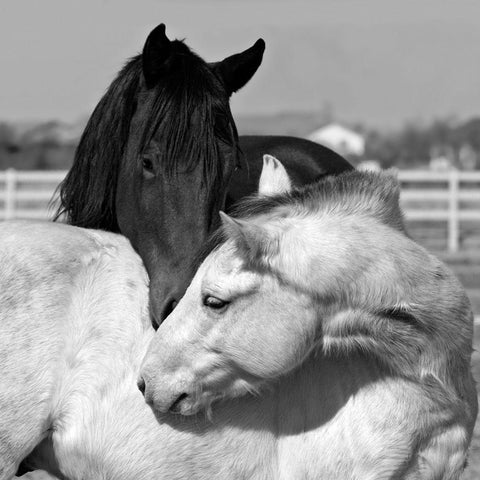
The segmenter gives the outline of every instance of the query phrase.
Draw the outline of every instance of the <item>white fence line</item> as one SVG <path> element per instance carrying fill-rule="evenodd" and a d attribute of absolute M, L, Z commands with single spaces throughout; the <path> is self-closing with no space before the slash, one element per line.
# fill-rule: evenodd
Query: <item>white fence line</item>
<path fill-rule="evenodd" d="M 67 172 L 62 170 L 60 171 L 18 171 L 14 169 L 9 169 L 5 171 L 0 171 L 0 218 L 5 220 L 17 218 L 46 219 L 50 217 L 51 213 L 48 208 L 49 204 L 58 185 L 64 178 Z"/>
<path fill-rule="evenodd" d="M 401 202 L 407 220 L 424 221 L 447 221 L 447 247 L 450 252 L 459 251 L 461 222 L 480 222 L 480 172 L 463 172 L 456 170 L 441 172 L 401 170 L 397 173 L 402 185 Z M 413 206 L 412 202 L 422 202 L 421 207 Z"/>
<path fill-rule="evenodd" d="M 461 226 L 466 222 L 480 222 L 480 171 L 472 172 L 462 172 L 455 170 L 440 172 L 409 170 L 399 170 L 398 175 L 402 185 L 401 202 L 407 220 L 414 221 L 446 222 L 448 239 L 447 240 L 448 250 L 454 252 L 459 250 Z M 0 219 L 24 218 L 45 219 L 51 217 L 52 212 L 48 210 L 49 203 L 58 185 L 66 175 L 66 171 L 19 171 L 10 169 L 5 171 L 0 171 Z"/>

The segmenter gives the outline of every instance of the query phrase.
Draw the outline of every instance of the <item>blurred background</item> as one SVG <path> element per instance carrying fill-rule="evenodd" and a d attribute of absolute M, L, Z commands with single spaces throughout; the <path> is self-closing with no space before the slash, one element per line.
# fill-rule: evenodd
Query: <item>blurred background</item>
<path fill-rule="evenodd" d="M 150 30 L 160 22 L 166 23 L 169 38 L 182 38 L 205 59 L 214 61 L 247 48 L 259 37 L 264 38 L 267 46 L 262 66 L 249 84 L 232 98 L 232 109 L 241 133 L 289 134 L 331 143 L 355 162 L 374 161 L 383 167 L 447 169 L 451 166 L 470 171 L 480 167 L 480 31 L 478 24 L 480 5 L 474 1 L 439 2 L 435 0 L 405 0 L 398 2 L 379 0 L 274 0 L 181 0 L 169 1 L 85 0 L 81 2 L 2 0 L 0 4 L 0 55 L 2 88 L 0 92 L 0 168 L 54 169 L 70 167 L 75 146 L 91 111 L 126 59 L 140 51 Z M 322 128 L 333 124 L 337 126 L 334 130 Z"/>
<path fill-rule="evenodd" d="M 356 167 L 365 169 L 396 168 L 402 184 L 402 202 L 411 236 L 448 262 L 466 287 L 477 315 L 480 309 L 480 4 L 474 0 L 443 2 L 436 0 L 195 0 L 84 0 L 75 3 L 62 0 L 0 0 L 0 218 L 47 218 L 49 199 L 73 161 L 75 148 L 91 111 L 126 60 L 141 50 L 149 32 L 159 23 L 166 23 L 168 37 L 182 39 L 206 60 L 215 61 L 248 48 L 261 36 L 266 42 L 265 60 L 251 82 L 232 98 L 232 109 L 240 134 L 276 134 L 300 136 L 324 144 L 348 158 Z M 472 446 L 471 465 L 464 478 L 480 478 L 480 431 Z M 480 381 L 480 356 L 474 353 L 474 369 Z M 480 345 L 480 334 L 477 328 L 475 344 Z"/>

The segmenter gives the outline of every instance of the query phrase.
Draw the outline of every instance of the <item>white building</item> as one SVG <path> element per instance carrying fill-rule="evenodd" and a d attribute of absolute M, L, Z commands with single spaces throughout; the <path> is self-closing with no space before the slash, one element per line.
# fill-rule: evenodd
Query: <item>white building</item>
<path fill-rule="evenodd" d="M 333 123 L 319 129 L 309 135 L 308 139 L 315 142 L 326 146 L 330 148 L 341 155 L 351 155 L 362 156 L 365 151 L 365 140 L 363 136 L 354 131 L 337 124 Z"/>
<path fill-rule="evenodd" d="M 361 162 L 360 162 L 356 168 L 361 171 L 374 171 L 374 172 L 383 170 L 379 162 L 375 160 L 365 160 Z"/>

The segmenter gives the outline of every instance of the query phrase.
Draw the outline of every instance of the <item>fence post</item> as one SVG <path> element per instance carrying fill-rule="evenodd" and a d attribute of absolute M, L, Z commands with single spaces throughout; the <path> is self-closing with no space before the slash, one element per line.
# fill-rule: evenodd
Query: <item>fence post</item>
<path fill-rule="evenodd" d="M 6 169 L 5 184 L 5 204 L 4 219 L 7 220 L 15 217 L 15 199 L 16 187 L 17 179 L 16 170 L 12 168 Z"/>
<path fill-rule="evenodd" d="M 449 204 L 448 227 L 448 248 L 449 252 L 457 252 L 459 248 L 459 176 L 459 171 L 455 169 L 449 172 Z"/>

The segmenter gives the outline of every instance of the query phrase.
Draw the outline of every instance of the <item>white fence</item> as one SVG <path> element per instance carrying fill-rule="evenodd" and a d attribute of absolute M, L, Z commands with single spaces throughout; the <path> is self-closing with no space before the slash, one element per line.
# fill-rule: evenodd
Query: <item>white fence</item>
<path fill-rule="evenodd" d="M 51 218 L 53 212 L 48 207 L 56 188 L 66 175 L 66 171 L 18 171 L 13 169 L 9 169 L 5 171 L 0 171 L 0 218 L 4 220 L 16 218 L 43 219 Z"/>
<path fill-rule="evenodd" d="M 459 251 L 462 225 L 469 223 L 478 225 L 480 239 L 480 172 L 460 172 L 455 170 L 444 172 L 401 170 L 398 175 L 402 185 L 401 201 L 407 220 L 413 222 L 443 222 L 447 228 L 447 249 L 453 252 Z M 6 219 L 19 218 L 45 219 L 51 218 L 53 211 L 48 209 L 49 203 L 58 184 L 65 177 L 66 171 L 18 171 L 11 169 L 0 173 L 0 218 Z"/>
<path fill-rule="evenodd" d="M 452 252 L 459 251 L 461 235 L 461 227 L 468 228 L 472 233 L 477 230 L 480 236 L 480 171 L 466 172 L 454 170 L 443 172 L 399 170 L 399 178 L 402 185 L 401 202 L 407 220 L 411 222 L 446 222 L 447 228 L 447 249 Z"/>

